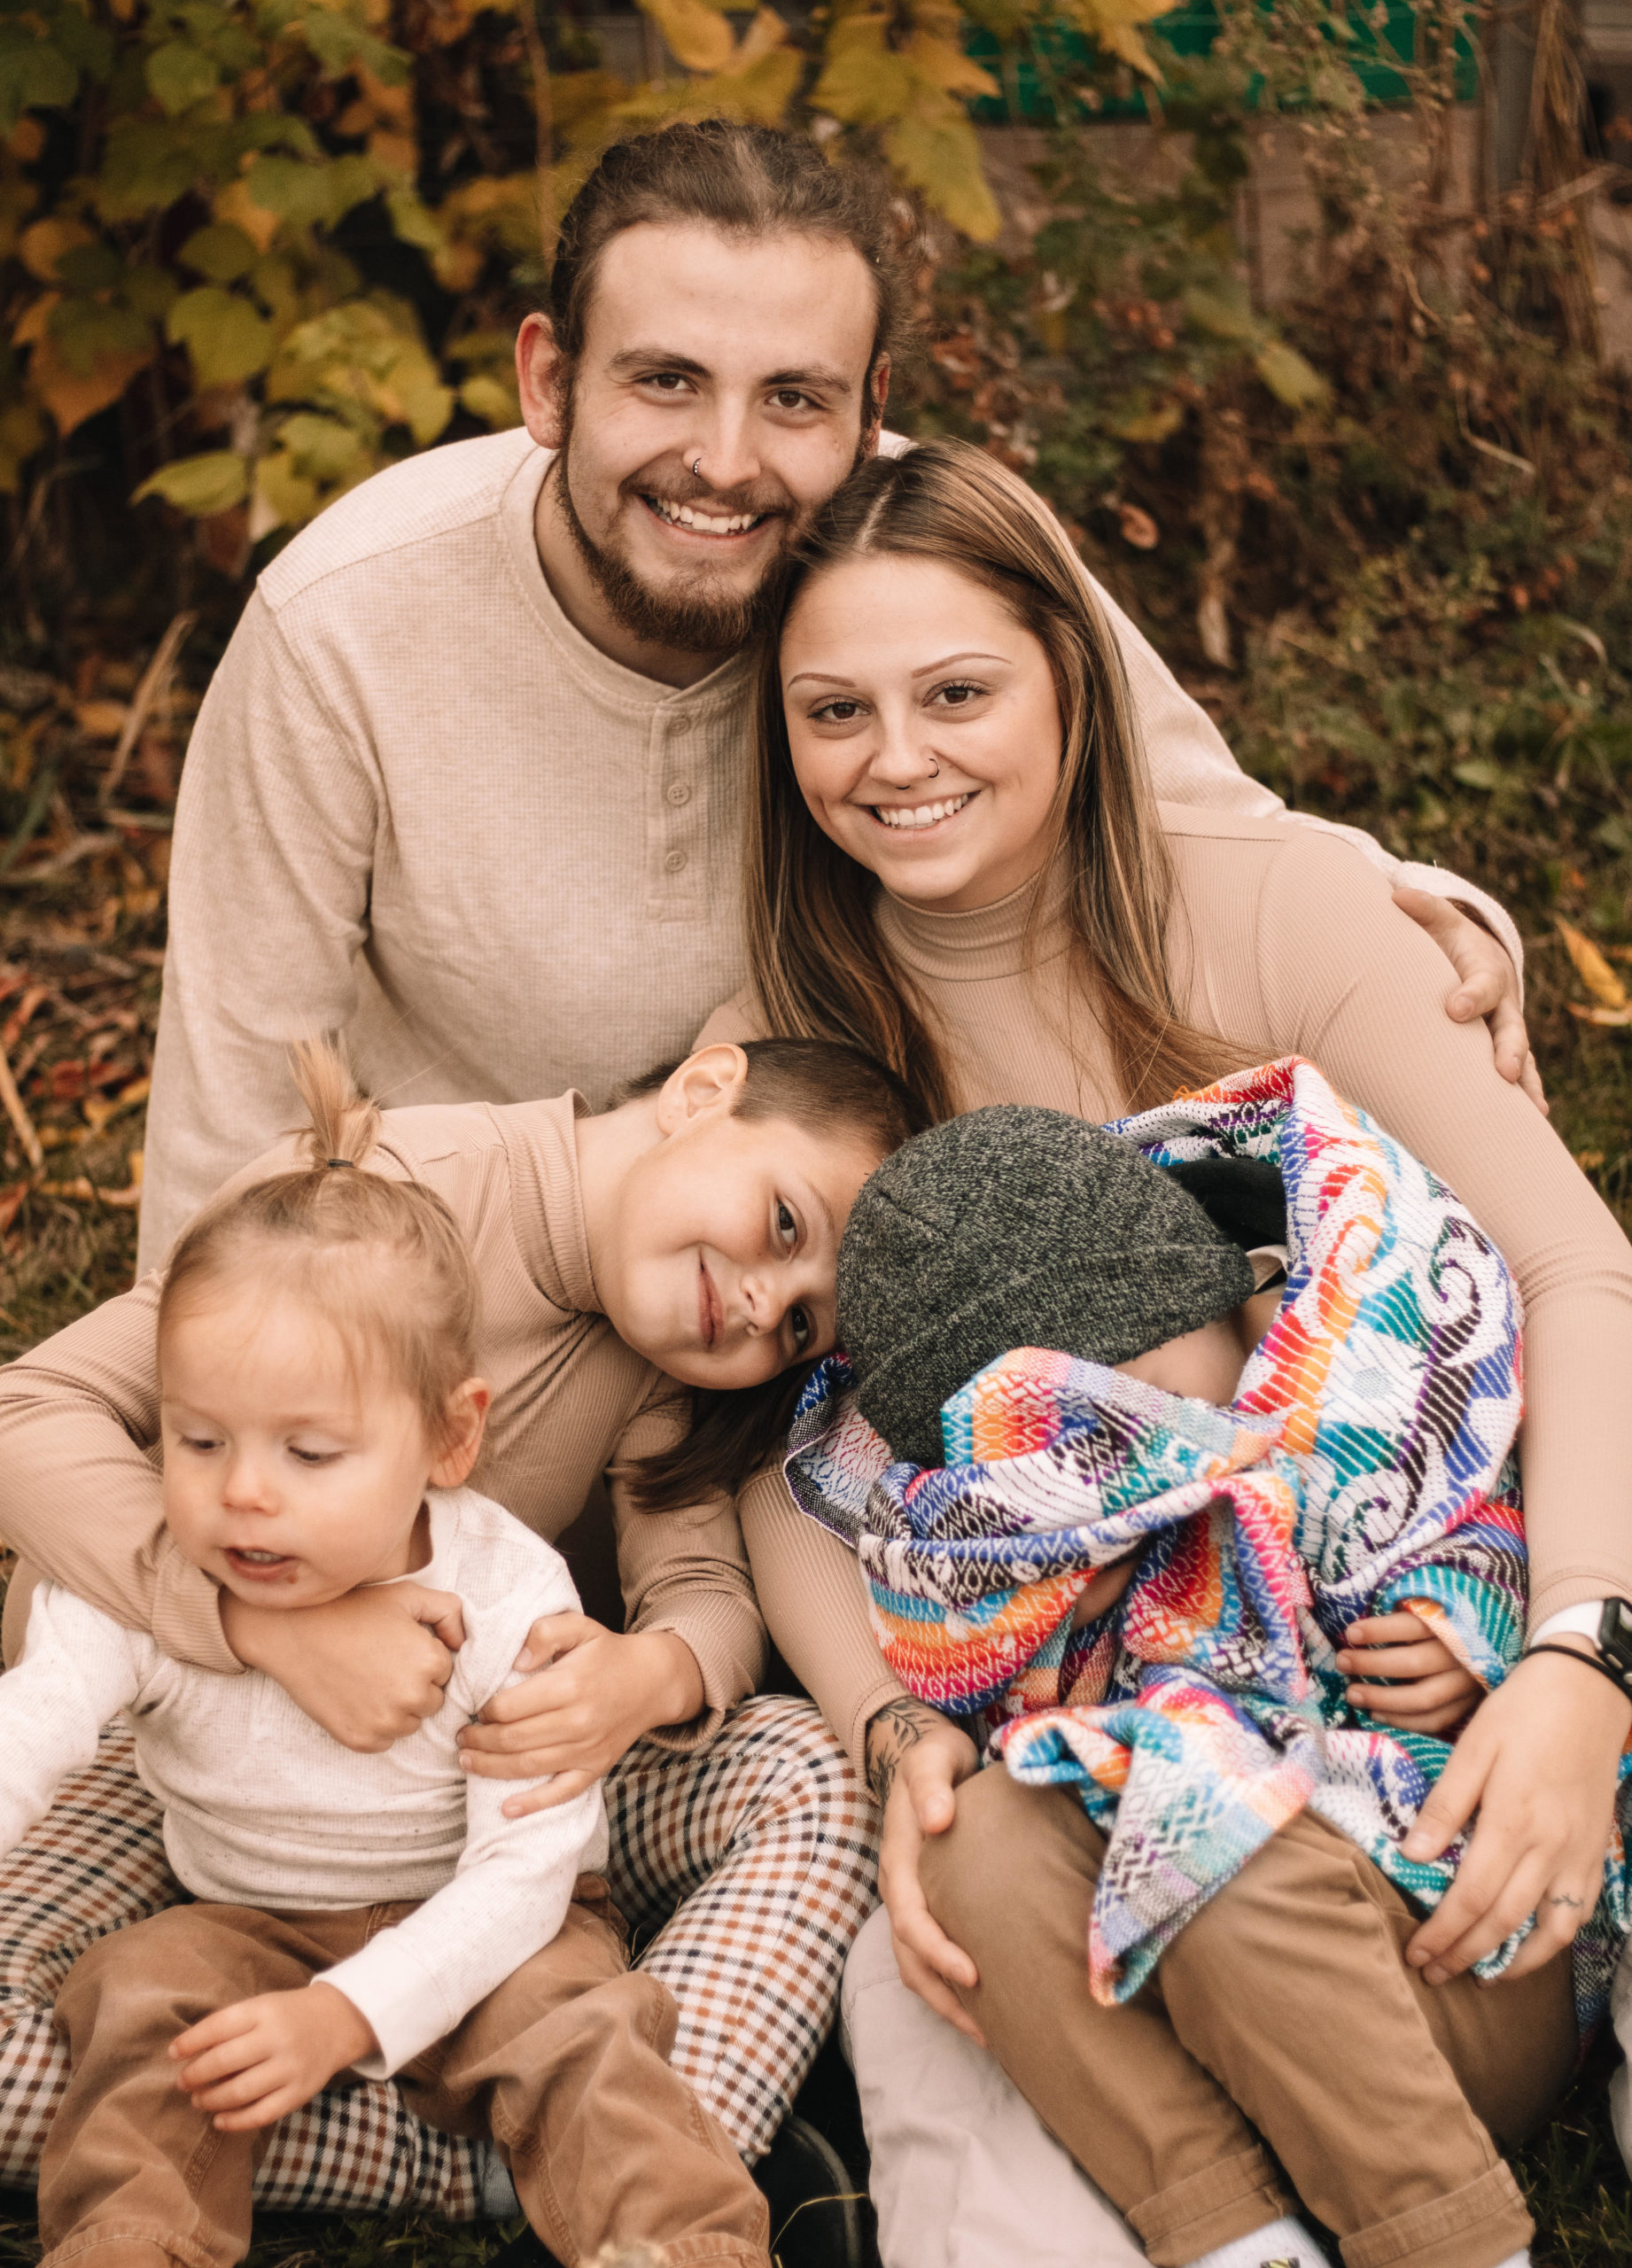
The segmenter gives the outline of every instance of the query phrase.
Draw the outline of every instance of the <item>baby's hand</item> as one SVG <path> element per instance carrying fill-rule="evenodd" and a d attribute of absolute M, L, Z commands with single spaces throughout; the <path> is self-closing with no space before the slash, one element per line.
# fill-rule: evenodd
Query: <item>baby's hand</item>
<path fill-rule="evenodd" d="M 1439 1734 L 1459 1723 L 1485 1689 L 1418 1616 L 1406 1611 L 1356 1621 L 1346 1630 L 1348 1646 L 1335 1657 L 1340 1672 L 1358 1681 L 1348 1686 L 1346 1697 L 1350 1705 L 1403 1730 Z"/>
<path fill-rule="evenodd" d="M 373 2029 L 344 1993 L 319 1980 L 305 1988 L 259 1995 L 219 2010 L 174 2039 L 167 2053 L 181 2064 L 176 2083 L 221 2132 L 246 2132 L 268 2124 L 310 2100 L 336 2073 L 378 2050 Z"/>

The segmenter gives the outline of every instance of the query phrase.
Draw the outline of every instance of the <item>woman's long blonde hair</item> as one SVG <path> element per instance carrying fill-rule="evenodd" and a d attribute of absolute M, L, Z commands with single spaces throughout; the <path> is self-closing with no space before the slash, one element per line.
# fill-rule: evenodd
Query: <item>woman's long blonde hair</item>
<path fill-rule="evenodd" d="M 856 557 L 921 557 L 952 567 L 991 592 L 1045 649 L 1062 719 L 1061 766 L 1045 869 L 1061 869 L 1074 973 L 1105 1031 L 1130 1108 L 1145 1108 L 1236 1068 L 1240 1057 L 1221 1039 L 1185 1024 L 1175 1006 L 1166 944 L 1173 874 L 1139 743 L 1120 654 L 1061 525 L 1025 485 L 984 453 L 960 441 L 937 440 L 896 458 L 874 457 L 843 484 L 797 548 L 758 677 L 757 773 L 745 829 L 746 930 L 752 980 L 767 1030 L 843 1040 L 883 1060 L 942 1118 L 960 1108 L 945 1059 L 906 973 L 894 961 L 875 924 L 876 879 L 822 833 L 805 804 L 794 774 L 781 686 L 780 629 L 812 579 Z M 1029 950 L 1055 900 L 1039 889 Z"/>

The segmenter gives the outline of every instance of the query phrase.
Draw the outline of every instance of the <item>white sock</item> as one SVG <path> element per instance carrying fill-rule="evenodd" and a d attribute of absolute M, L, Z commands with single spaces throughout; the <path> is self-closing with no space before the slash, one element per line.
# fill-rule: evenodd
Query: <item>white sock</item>
<path fill-rule="evenodd" d="M 1286 2216 L 1206 2253 L 1190 2264 L 1190 2268 L 1265 2268 L 1265 2264 L 1282 2261 L 1299 2263 L 1299 2268 L 1333 2268 L 1327 2253 L 1300 2220 Z M 1512 2268 L 1512 2264 L 1504 2264 L 1504 2268 Z"/>
<path fill-rule="evenodd" d="M 1531 2256 L 1527 2247 L 1509 2256 L 1504 2262 L 1497 2264 L 1497 2268 L 1531 2268 Z"/>

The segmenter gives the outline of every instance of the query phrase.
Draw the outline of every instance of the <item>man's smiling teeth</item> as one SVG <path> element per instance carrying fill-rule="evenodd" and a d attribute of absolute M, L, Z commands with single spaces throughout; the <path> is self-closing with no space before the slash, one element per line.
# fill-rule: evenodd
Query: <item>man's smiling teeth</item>
<path fill-rule="evenodd" d="M 670 522 L 708 535 L 722 535 L 746 531 L 758 524 L 764 515 L 742 515 L 723 517 L 707 516 L 688 506 L 673 503 L 664 499 L 652 498 L 647 500 L 660 517 Z"/>
<path fill-rule="evenodd" d="M 887 827 L 900 829 L 915 829 L 928 827 L 960 811 L 970 799 L 970 792 L 952 799 L 916 807 L 872 806 L 874 815 Z"/>

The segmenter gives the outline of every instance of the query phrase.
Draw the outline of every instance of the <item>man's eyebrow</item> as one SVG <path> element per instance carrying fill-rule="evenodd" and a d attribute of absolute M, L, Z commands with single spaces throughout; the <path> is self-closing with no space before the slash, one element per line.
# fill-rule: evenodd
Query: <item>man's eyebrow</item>
<path fill-rule="evenodd" d="M 612 356 L 608 367 L 613 374 L 622 374 L 639 369 L 660 368 L 705 379 L 711 375 L 708 367 L 691 357 L 657 345 L 627 348 Z M 855 391 L 852 382 L 840 370 L 822 366 L 812 367 L 770 372 L 756 382 L 761 387 L 773 390 L 792 386 L 808 387 L 845 396 Z"/>

